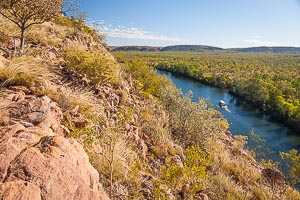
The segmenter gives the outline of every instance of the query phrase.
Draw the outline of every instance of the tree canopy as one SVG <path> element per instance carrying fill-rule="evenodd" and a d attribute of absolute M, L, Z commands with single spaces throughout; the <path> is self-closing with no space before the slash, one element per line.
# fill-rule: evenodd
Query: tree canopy
<path fill-rule="evenodd" d="M 24 48 L 24 33 L 26 29 L 35 24 L 40 24 L 53 18 L 57 16 L 60 12 L 63 2 L 62 0 L 0 0 L 0 14 L 14 23 L 20 28 L 20 41 L 21 39 L 20 48 L 21 53 Z"/>

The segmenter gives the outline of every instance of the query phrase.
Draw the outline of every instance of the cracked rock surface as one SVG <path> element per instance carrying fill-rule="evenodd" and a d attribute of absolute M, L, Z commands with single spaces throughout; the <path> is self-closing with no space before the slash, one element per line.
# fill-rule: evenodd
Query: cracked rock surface
<path fill-rule="evenodd" d="M 109 199 L 100 184 L 98 172 L 90 165 L 88 157 L 83 148 L 75 139 L 66 139 L 64 136 L 64 128 L 60 123 L 63 116 L 61 111 L 57 105 L 47 96 L 39 97 L 32 95 L 22 87 L 15 87 L 10 89 L 0 88 L 0 189 L 0 199 L 26 199 L 34 200 L 41 199 L 45 200 L 60 199 L 66 200 L 85 199 Z"/>

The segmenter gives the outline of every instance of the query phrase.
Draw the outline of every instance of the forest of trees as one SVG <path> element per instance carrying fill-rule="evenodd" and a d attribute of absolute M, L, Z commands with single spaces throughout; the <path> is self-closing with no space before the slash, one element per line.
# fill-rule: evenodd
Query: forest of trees
<path fill-rule="evenodd" d="M 263 110 L 269 113 L 274 117 L 285 122 L 296 129 L 300 129 L 300 55 L 276 54 L 257 54 L 215 53 L 171 52 L 125 52 L 117 52 L 118 56 L 135 57 L 139 57 L 147 61 L 149 65 L 155 68 L 168 71 L 198 80 L 203 83 L 226 89 L 242 98 L 246 101 L 258 106 Z"/>

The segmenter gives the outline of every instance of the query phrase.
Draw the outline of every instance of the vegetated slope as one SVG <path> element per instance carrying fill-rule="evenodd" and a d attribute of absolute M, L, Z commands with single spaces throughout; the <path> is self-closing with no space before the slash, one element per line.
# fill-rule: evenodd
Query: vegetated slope
<path fill-rule="evenodd" d="M 201 45 L 174 45 L 172 46 L 161 47 L 141 46 L 127 46 L 111 47 L 112 52 L 113 51 L 134 51 L 155 52 L 160 51 L 164 52 L 168 51 L 173 52 L 228 52 L 234 53 L 232 52 L 239 53 L 265 53 L 286 54 L 299 54 L 300 52 L 300 48 L 298 47 L 266 47 L 264 46 L 260 47 L 238 48 L 226 48 L 228 49 L 211 46 Z"/>
<path fill-rule="evenodd" d="M 136 57 L 128 58 L 117 54 L 118 64 L 112 55 L 107 52 L 102 43 L 97 40 L 101 37 L 83 24 L 69 19 L 63 18 L 37 27 L 29 34 L 31 40 L 27 45 L 27 52 L 25 56 L 6 61 L 0 69 L 0 81 L 4 87 L 19 85 L 27 86 L 24 90 L 31 92 L 30 98 L 22 94 L 10 98 L 32 111 L 38 111 L 32 103 L 32 98 L 40 102 L 41 98 L 59 106 L 63 119 L 52 125 L 50 132 L 64 126 L 64 136 L 47 138 L 36 145 L 29 147 L 28 151 L 45 158 L 50 163 L 56 158 L 60 161 L 65 160 L 61 145 L 69 142 L 74 143 L 77 150 L 81 148 L 77 146 L 76 140 L 83 146 L 92 164 L 99 172 L 99 180 L 111 198 L 119 199 L 205 199 L 209 197 L 213 199 L 299 199 L 299 193 L 284 183 L 281 173 L 274 169 L 264 167 L 254 160 L 250 152 L 244 149 L 246 138 L 239 136 L 233 139 L 228 131 L 228 124 L 217 111 L 209 108 L 203 99 L 196 103 L 192 102 L 189 93 L 183 96 L 167 78 L 159 76 L 142 60 Z M 23 159 L 16 159 L 9 168 L 21 173 L 18 179 L 29 182 L 30 187 L 44 191 L 42 199 L 52 199 L 44 194 L 51 194 L 51 189 L 43 186 L 47 183 L 42 179 L 36 179 L 25 171 L 45 160 L 38 159 L 32 164 Z M 58 176 L 61 180 L 66 181 L 60 174 L 68 174 L 73 182 L 84 170 L 76 169 L 71 158 L 71 163 L 65 162 L 67 166 Z M 12 192 L 16 187 L 7 186 L 17 173 L 9 174 L 8 178 L 0 181 L 0 197 L 6 194 L 17 194 Z M 0 123 L 3 126 L 16 124 L 16 120 L 11 120 L 5 112 L 1 112 Z M 26 121 L 28 116 L 40 116 L 40 111 L 33 114 L 29 113 L 18 122 L 30 127 L 37 120 Z M 12 137 L 17 142 L 23 141 L 21 133 L 17 131 Z M 96 191 L 98 182 L 94 183 L 92 176 L 86 176 L 93 184 L 87 184 Z M 101 199 L 88 197 L 74 196 L 73 199 Z M 62 193 L 57 192 L 54 199 L 63 199 Z M 4 42 L 9 49 L 10 39 L 5 39 Z M 46 171 L 51 171 L 50 165 L 43 165 Z M 2 133 L 0 142 L 7 140 Z M 83 195 L 88 193 L 77 190 L 78 194 Z M 31 131 L 32 136 L 36 138 L 36 132 Z M 48 173 L 40 173 L 39 177 Z M 37 184 L 36 188 L 30 184 Z M 45 133 L 41 129 L 40 134 Z M 67 182 L 65 188 L 69 187 Z"/>

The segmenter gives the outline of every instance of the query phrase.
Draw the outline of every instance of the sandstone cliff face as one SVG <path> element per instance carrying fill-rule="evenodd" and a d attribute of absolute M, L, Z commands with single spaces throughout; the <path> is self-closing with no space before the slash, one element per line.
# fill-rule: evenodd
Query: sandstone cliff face
<path fill-rule="evenodd" d="M 62 199 L 66 200 L 71 199 L 109 199 L 99 183 L 99 176 L 97 171 L 91 166 L 87 155 L 80 144 L 75 139 L 67 139 L 63 137 L 65 129 L 60 123 L 62 116 L 62 112 L 51 99 L 45 96 L 39 97 L 30 94 L 28 89 L 21 87 L 12 87 L 9 89 L 0 88 L 0 192 L 0 199 L 28 199 L 32 200 L 39 199 Z"/>

